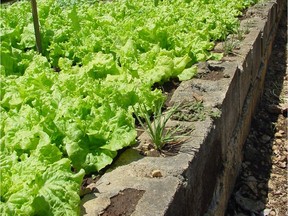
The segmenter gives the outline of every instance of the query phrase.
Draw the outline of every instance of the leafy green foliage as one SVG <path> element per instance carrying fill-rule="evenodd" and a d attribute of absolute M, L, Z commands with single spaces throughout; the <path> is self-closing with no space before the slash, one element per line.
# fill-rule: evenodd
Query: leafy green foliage
<path fill-rule="evenodd" d="M 216 119 L 220 117 L 221 115 L 221 111 L 217 108 L 204 107 L 203 101 L 194 101 L 190 102 L 185 102 L 179 105 L 179 106 L 176 111 L 175 111 L 171 117 L 171 119 L 179 121 L 186 121 L 190 122 L 195 121 L 203 121 L 205 120 L 207 116 L 209 116 L 214 119 Z"/>
<path fill-rule="evenodd" d="M 211 53 L 215 40 L 225 39 L 229 33 L 236 32 L 239 25 L 237 17 L 243 9 L 257 0 L 229 0 L 225 1 L 209 0 L 186 1 L 182 0 L 146 1 L 117 0 L 113 1 L 79 0 L 38 0 L 38 12 L 42 37 L 43 57 L 37 54 L 35 46 L 30 2 L 22 1 L 7 5 L 1 5 L 0 14 L 1 31 L 0 36 L 1 48 L 0 77 L 1 81 L 0 110 L 1 114 L 0 165 L 1 182 L 0 189 L 1 196 L 0 211 L 5 215 L 44 215 L 77 215 L 79 201 L 78 192 L 83 175 L 99 171 L 112 162 L 118 150 L 135 142 L 136 133 L 132 107 L 141 103 L 149 112 L 163 98 L 161 90 L 151 90 L 154 84 L 164 82 L 175 76 L 184 81 L 191 78 L 196 74 L 195 63 L 209 59 L 220 59 L 221 55 Z M 161 134 L 161 120 L 157 131 Z M 160 148 L 164 141 L 160 139 Z"/>
<path fill-rule="evenodd" d="M 9 147 L 2 149 L 0 157 L 1 173 L 1 195 L 0 210 L 2 215 L 78 215 L 79 211 L 79 185 L 81 184 L 84 173 L 84 169 L 75 174 L 71 172 L 70 161 L 66 158 L 61 158 L 62 154 L 55 145 L 39 143 L 34 151 L 30 154 L 24 153 L 19 156 L 17 152 L 7 150 Z"/>
<path fill-rule="evenodd" d="M 173 114 L 172 119 L 174 119 L 180 121 L 196 121 L 201 120 L 201 121 L 205 120 L 207 111 L 205 109 L 202 101 L 196 101 L 194 102 L 186 102 L 180 105 L 176 112 Z"/>

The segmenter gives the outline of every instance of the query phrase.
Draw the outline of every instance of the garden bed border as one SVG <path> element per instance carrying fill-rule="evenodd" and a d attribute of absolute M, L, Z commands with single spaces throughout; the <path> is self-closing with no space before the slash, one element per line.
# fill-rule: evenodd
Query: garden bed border
<path fill-rule="evenodd" d="M 247 10 L 247 17 L 240 22 L 242 27 L 249 25 L 249 32 L 241 43 L 239 49 L 235 51 L 234 56 L 226 57 L 220 62 L 208 61 L 208 64 L 215 64 L 223 68 L 224 78 L 215 81 L 209 80 L 193 79 L 182 83 L 177 89 L 171 99 L 171 103 L 181 100 L 192 100 L 194 94 L 200 95 L 205 105 L 221 110 L 221 117 L 214 119 L 207 117 L 204 121 L 185 123 L 193 129 L 190 139 L 182 145 L 180 153 L 171 157 L 142 157 L 137 150 L 131 148 L 122 153 L 109 170 L 92 186 L 96 192 L 85 195 L 81 203 L 81 214 L 94 216 L 101 215 L 112 204 L 110 199 L 124 193 L 125 189 L 131 188 L 141 192 L 141 197 L 128 203 L 120 203 L 120 206 L 130 205 L 134 208 L 132 216 L 158 216 L 162 215 L 169 216 L 181 215 L 206 216 L 220 216 L 225 214 L 226 206 L 233 189 L 235 181 L 241 166 L 243 145 L 249 133 L 252 118 L 262 93 L 264 85 L 264 81 L 268 62 L 279 21 L 283 10 L 288 5 L 286 0 L 275 0 L 259 3 Z M 119 212 L 118 215 L 131 215 L 126 212 Z"/>

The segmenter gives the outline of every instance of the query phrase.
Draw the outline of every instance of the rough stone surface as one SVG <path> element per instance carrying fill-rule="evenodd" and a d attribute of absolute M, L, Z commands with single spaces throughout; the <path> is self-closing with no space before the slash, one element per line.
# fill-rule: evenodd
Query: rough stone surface
<path fill-rule="evenodd" d="M 230 197 L 225 215 L 229 216 L 248 215 L 258 215 L 269 216 L 276 215 L 283 216 L 288 214 L 288 202 L 287 198 L 288 188 L 287 176 L 288 172 L 287 167 L 287 152 L 288 148 L 287 137 L 287 111 L 285 111 L 285 104 L 288 100 L 288 87 L 287 40 L 287 10 L 284 10 L 276 35 L 273 45 L 272 53 L 268 63 L 267 72 L 265 80 L 263 93 L 259 104 L 253 117 L 251 127 L 243 148 L 244 156 L 240 170 L 231 196 Z"/>
<path fill-rule="evenodd" d="M 111 205 L 111 199 L 129 187 L 138 191 L 144 191 L 143 195 L 135 205 L 135 209 L 131 216 L 148 216 L 163 215 L 172 216 L 179 215 L 183 216 L 224 215 L 227 203 L 241 165 L 242 157 L 241 153 L 243 144 L 248 134 L 253 113 L 262 93 L 265 71 L 275 33 L 282 9 L 278 5 L 284 5 L 285 0 L 278 0 L 258 5 L 248 10 L 250 19 L 241 21 L 249 25 L 249 32 L 241 43 L 240 49 L 234 52 L 240 54 L 224 58 L 222 62 L 216 63 L 210 63 L 220 67 L 223 74 L 223 78 L 212 80 L 193 79 L 182 83 L 171 98 L 171 104 L 179 102 L 179 99 L 187 101 L 195 101 L 202 99 L 204 106 L 221 109 L 221 115 L 215 119 L 207 117 L 205 121 L 191 122 L 176 122 L 191 129 L 190 137 L 182 145 L 178 154 L 167 157 L 147 157 L 140 155 L 138 149 L 127 149 L 115 162 L 112 166 L 96 183 L 96 191 L 85 196 L 82 200 L 82 215 L 89 215 L 93 216 L 100 215 Z M 239 194 L 237 198 L 239 205 L 249 205 L 254 208 L 262 207 L 262 203 L 255 203 Z M 251 176 L 250 187 L 255 187 Z M 263 141 L 267 141 L 269 137 L 263 137 Z M 245 155 L 245 157 L 252 157 L 252 155 Z"/>

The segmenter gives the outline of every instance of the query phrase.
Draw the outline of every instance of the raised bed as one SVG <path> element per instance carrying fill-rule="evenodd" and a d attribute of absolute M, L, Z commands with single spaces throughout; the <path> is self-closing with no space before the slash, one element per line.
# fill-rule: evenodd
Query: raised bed
<path fill-rule="evenodd" d="M 187 141 L 181 145 L 179 152 L 173 156 L 161 157 L 142 156 L 137 148 L 130 148 L 124 151 L 107 172 L 97 181 L 88 184 L 87 189 L 93 191 L 82 198 L 81 215 L 132 215 L 137 216 L 174 215 L 224 215 L 227 203 L 240 167 L 242 158 L 242 147 L 249 131 L 252 116 L 262 92 L 266 69 L 274 37 L 282 11 L 287 2 L 283 0 L 276 0 L 258 4 L 248 10 L 245 18 L 241 22 L 242 29 L 247 29 L 247 34 L 233 53 L 219 62 L 209 61 L 204 65 L 199 66 L 199 72 L 204 74 L 207 69 L 218 75 L 213 78 L 207 79 L 200 78 L 182 82 L 172 96 L 169 102 L 171 104 L 179 102 L 192 102 L 201 98 L 205 107 L 209 107 L 221 115 L 217 118 L 207 116 L 204 121 L 188 122 L 170 120 L 169 125 L 182 124 L 193 131 Z M 140 145 L 144 143 L 148 136 L 144 133 L 140 137 Z M 222 44 L 217 47 L 221 49 Z"/>

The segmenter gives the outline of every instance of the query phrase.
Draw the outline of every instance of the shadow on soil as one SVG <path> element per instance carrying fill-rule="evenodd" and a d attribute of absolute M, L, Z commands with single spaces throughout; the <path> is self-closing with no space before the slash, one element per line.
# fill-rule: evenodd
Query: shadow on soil
<path fill-rule="evenodd" d="M 284 103 L 281 94 L 280 96 L 281 91 L 284 87 L 283 85 L 287 68 L 287 8 L 283 13 L 274 42 L 271 55 L 269 60 L 263 95 L 253 118 L 250 132 L 244 146 L 244 156 L 240 172 L 238 177 L 232 194 L 230 198 L 226 212 L 226 216 L 230 216 L 239 215 L 243 216 L 248 215 L 269 215 L 264 210 L 268 201 L 268 182 L 271 177 L 272 170 L 273 142 L 276 139 L 275 134 L 276 130 L 281 130 L 286 131 L 285 125 L 282 125 L 283 128 L 276 128 L 275 126 L 279 118 L 287 118 L 287 106 L 285 110 L 277 109 L 281 103 Z M 287 132 L 283 135 L 287 136 Z"/>

